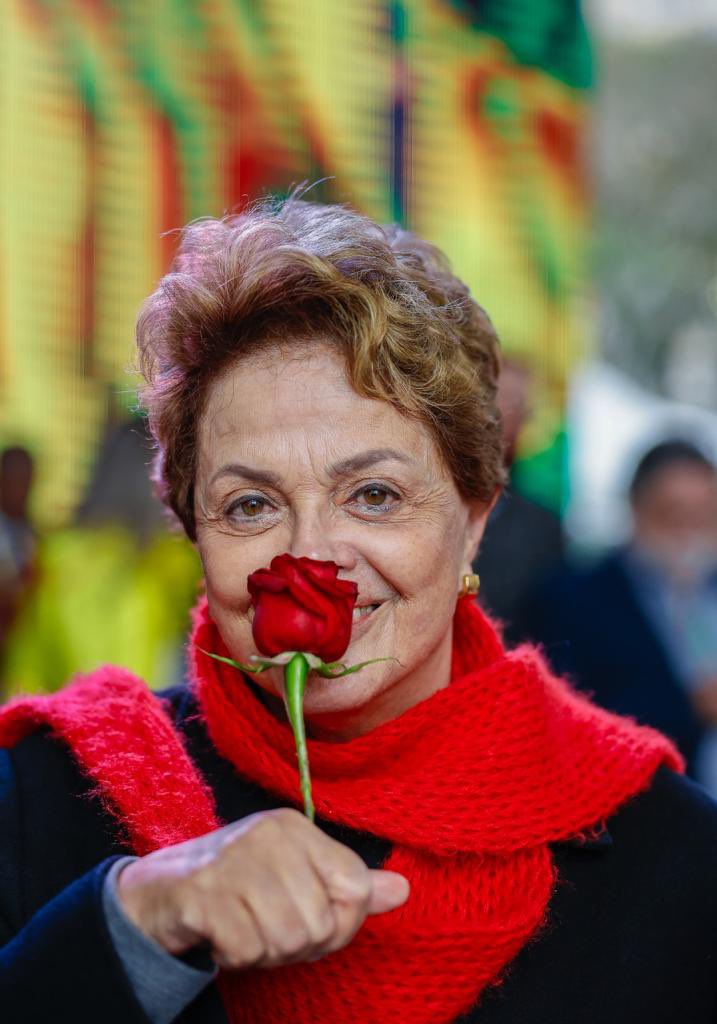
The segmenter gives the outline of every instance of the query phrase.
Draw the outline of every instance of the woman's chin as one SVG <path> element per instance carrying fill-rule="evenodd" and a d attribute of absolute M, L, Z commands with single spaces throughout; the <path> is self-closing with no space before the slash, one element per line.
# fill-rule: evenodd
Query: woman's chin
<path fill-rule="evenodd" d="M 375 666 L 368 666 L 358 673 L 343 677 L 331 679 L 311 673 L 307 681 L 303 703 L 304 714 L 308 724 L 312 718 L 330 715 L 339 715 L 359 710 L 369 704 L 374 696 L 384 688 L 383 680 L 377 671 L 383 666 L 379 664 Z M 283 706 L 283 677 L 270 672 L 253 676 L 253 681 L 257 689 L 257 696 L 262 690 L 266 695 L 265 703 L 279 716 L 284 717 Z M 358 660 L 350 659 L 347 651 L 346 664 L 354 664 Z"/>
<path fill-rule="evenodd" d="M 336 679 L 328 679 L 315 675 L 309 676 L 304 697 L 304 711 L 307 721 L 316 716 L 336 714 L 358 710 L 371 701 L 375 694 L 381 687 L 380 680 L 369 675 L 370 666 L 361 671 L 366 673 L 365 678 L 359 679 L 361 673 Z"/>
<path fill-rule="evenodd" d="M 393 678 L 390 662 L 370 666 L 355 675 L 333 680 L 311 677 L 305 693 L 304 711 L 308 735 L 318 739 L 343 741 L 365 734 L 390 717 L 387 712 L 397 699 L 401 701 L 401 682 Z"/>

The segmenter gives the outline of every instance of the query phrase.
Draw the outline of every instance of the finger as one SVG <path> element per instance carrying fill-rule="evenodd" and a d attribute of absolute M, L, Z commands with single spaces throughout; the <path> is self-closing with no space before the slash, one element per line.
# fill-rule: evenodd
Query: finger
<path fill-rule="evenodd" d="M 212 959 L 221 967 L 233 970 L 264 966 L 268 953 L 264 939 L 251 911 L 239 900 L 214 899 L 208 900 L 205 912 L 207 923 L 207 933 Z"/>
<path fill-rule="evenodd" d="M 332 909 L 335 925 L 333 934 L 318 952 L 321 955 L 338 950 L 350 942 L 364 921 L 369 903 L 372 888 L 369 871 L 362 859 L 353 851 L 317 830 L 307 845 L 307 852 L 311 863 L 326 893 Z"/>
<path fill-rule="evenodd" d="M 307 855 L 315 871 L 322 882 L 332 902 L 341 901 L 368 901 L 371 890 L 369 870 L 359 855 L 341 843 L 331 838 L 316 828 L 306 844 Z"/>
<path fill-rule="evenodd" d="M 319 956 L 341 949 L 351 941 L 369 914 L 379 914 L 395 909 L 405 903 L 410 893 L 410 884 L 405 877 L 395 872 L 379 870 L 367 871 L 370 888 L 368 898 L 360 902 L 360 907 L 342 896 L 333 903 L 337 926 L 333 939 L 326 943 Z"/>
<path fill-rule="evenodd" d="M 406 902 L 410 894 L 410 884 L 404 876 L 396 872 L 381 870 L 370 871 L 372 883 L 372 888 L 367 911 L 369 915 L 381 914 L 397 908 Z"/>
<path fill-rule="evenodd" d="M 305 959 L 320 951 L 324 944 L 332 938 L 337 928 L 331 902 L 324 882 L 315 868 L 308 850 L 322 840 L 322 833 L 299 813 L 289 809 L 281 809 L 255 818 L 242 843 L 230 842 L 225 849 L 223 867 L 226 883 L 234 890 L 239 891 L 255 921 L 267 949 L 267 965 Z M 328 841 L 339 850 L 344 850 L 338 844 Z"/>
<path fill-rule="evenodd" d="M 323 881 L 303 847 L 286 845 L 277 857 L 276 869 L 286 888 L 290 892 L 295 905 L 304 922 L 313 946 L 319 947 L 331 940 L 336 929 L 336 921 L 331 901 Z"/>
<path fill-rule="evenodd" d="M 275 871 L 268 868 L 263 870 L 256 869 L 244 888 L 244 902 L 253 916 L 266 948 L 266 959 L 262 966 L 272 966 L 305 958 L 313 949 L 313 942 L 307 925 L 297 905 L 292 887 Z"/>

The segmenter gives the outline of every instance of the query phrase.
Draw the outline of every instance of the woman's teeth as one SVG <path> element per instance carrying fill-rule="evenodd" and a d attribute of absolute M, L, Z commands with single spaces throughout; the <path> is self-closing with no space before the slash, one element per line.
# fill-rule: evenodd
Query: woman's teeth
<path fill-rule="evenodd" d="M 363 606 L 359 608 L 356 607 L 353 609 L 352 620 L 356 622 L 370 614 L 380 606 L 377 604 L 372 604 L 367 606 Z"/>

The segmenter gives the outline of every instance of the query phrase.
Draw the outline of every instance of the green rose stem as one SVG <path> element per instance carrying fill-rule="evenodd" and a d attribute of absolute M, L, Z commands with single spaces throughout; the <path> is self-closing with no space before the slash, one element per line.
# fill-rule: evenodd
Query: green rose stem
<path fill-rule="evenodd" d="M 312 822 L 315 818 L 303 710 L 303 702 L 308 674 L 313 671 L 325 678 L 336 679 L 356 672 L 368 665 L 394 659 L 390 658 L 376 658 L 349 667 L 340 662 L 325 663 L 314 655 L 302 652 L 286 652 L 274 658 L 251 657 L 254 664 L 246 666 L 227 657 L 198 648 L 205 655 L 235 668 L 244 673 L 259 673 L 273 667 L 282 667 L 284 671 L 284 702 L 294 737 L 297 755 L 301 791 L 305 814 Z"/>
<path fill-rule="evenodd" d="M 305 656 L 301 653 L 296 653 L 284 668 L 285 705 L 294 736 L 297 754 L 301 791 L 303 799 L 305 815 L 313 822 L 315 817 L 310 774 L 303 708 L 303 699 L 310 666 Z"/>

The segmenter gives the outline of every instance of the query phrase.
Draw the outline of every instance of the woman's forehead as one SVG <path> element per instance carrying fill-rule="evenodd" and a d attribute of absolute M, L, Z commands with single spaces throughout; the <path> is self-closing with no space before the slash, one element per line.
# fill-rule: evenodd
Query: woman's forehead
<path fill-rule="evenodd" d="M 340 358 L 318 349 L 302 359 L 273 360 L 252 358 L 242 361 L 219 377 L 210 388 L 199 430 L 200 462 L 219 463 L 230 455 L 237 457 L 243 453 L 276 459 L 314 457 L 329 464 L 353 458 L 357 453 L 373 450 L 392 450 L 407 461 L 431 463 L 439 456 L 427 426 L 416 419 L 403 414 L 389 403 L 361 396 L 352 387 Z"/>

